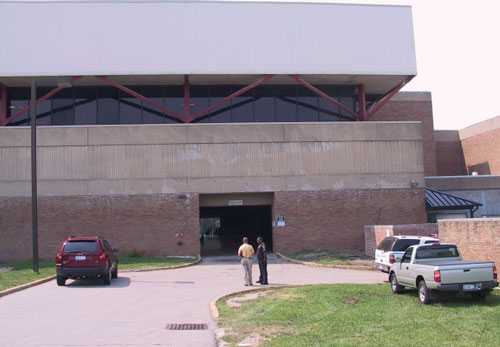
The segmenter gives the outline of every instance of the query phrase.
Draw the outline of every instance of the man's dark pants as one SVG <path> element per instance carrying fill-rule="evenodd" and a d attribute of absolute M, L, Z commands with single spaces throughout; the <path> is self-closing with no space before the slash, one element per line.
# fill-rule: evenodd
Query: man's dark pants
<path fill-rule="evenodd" d="M 259 260 L 259 268 L 260 272 L 259 281 L 261 284 L 268 284 L 267 264 L 267 260 Z"/>

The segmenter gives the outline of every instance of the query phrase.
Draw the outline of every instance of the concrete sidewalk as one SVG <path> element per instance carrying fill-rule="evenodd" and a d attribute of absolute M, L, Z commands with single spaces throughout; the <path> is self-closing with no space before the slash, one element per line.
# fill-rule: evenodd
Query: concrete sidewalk
<path fill-rule="evenodd" d="M 69 282 L 68 287 L 57 287 L 54 281 L 4 297 L 0 299 L 0 326 L 4 327 L 1 335 L 0 346 L 177 346 L 182 347 L 195 346 L 206 347 L 215 346 L 214 328 L 216 323 L 210 317 L 209 303 L 220 296 L 249 288 L 244 286 L 242 270 L 236 257 L 207 258 L 199 265 L 182 269 L 137 273 L 121 273 L 119 279 L 113 281 L 112 286 L 106 287 L 94 282 L 83 281 Z M 287 263 L 271 257 L 269 267 L 269 279 L 271 284 L 354 283 L 382 283 L 386 276 L 377 272 L 306 267 L 301 265 Z M 210 329 L 195 331 L 172 331 L 165 328 L 168 323 L 206 323 Z M 258 279 L 258 267 L 254 266 L 254 278 Z"/>

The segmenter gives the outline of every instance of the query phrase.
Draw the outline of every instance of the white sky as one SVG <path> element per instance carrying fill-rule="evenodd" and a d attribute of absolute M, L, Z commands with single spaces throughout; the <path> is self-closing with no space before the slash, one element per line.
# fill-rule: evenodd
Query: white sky
<path fill-rule="evenodd" d="M 439 129 L 459 129 L 500 114 L 500 0 L 388 0 L 384 1 L 374 0 L 339 0 L 331 2 L 378 4 L 399 4 L 412 5 L 416 46 L 418 75 L 406 86 L 404 90 L 414 90 L 431 91 L 433 96 L 434 128 Z"/>

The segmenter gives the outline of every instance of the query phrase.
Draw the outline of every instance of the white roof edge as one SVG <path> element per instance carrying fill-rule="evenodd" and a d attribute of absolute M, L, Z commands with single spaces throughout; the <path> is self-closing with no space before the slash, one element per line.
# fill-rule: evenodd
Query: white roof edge
<path fill-rule="evenodd" d="M 417 76 L 416 73 L 408 74 L 408 72 L 396 71 L 386 71 L 374 73 L 369 71 L 354 71 L 324 72 L 301 72 L 293 70 L 289 71 L 253 71 L 249 72 L 231 71 L 222 73 L 216 72 L 213 73 L 193 70 L 189 71 L 170 71 L 149 73 L 141 71 L 121 71 L 109 72 L 102 70 L 89 71 L 84 74 L 79 74 L 68 71 L 60 71 L 56 74 L 48 71 L 43 71 L 35 73 L 21 71 L 14 74 L 0 74 L 0 78 L 29 77 L 74 77 L 85 76 L 89 77 L 94 76 L 170 76 L 197 75 L 214 76 L 229 75 L 242 75 L 253 76 L 272 75 L 280 76 L 293 75 L 301 75 L 342 76 L 346 75 L 353 76 L 389 76 L 387 77 L 396 76 L 402 77 L 413 76 Z M 430 97 L 419 95 L 420 98 L 424 97 L 430 99 Z M 399 93 L 407 93 L 409 92 L 403 91 Z M 400 96 L 402 100 L 406 96 Z M 410 97 L 409 93 L 406 98 Z"/>
<path fill-rule="evenodd" d="M 326 5 L 349 6 L 381 7 L 397 7 L 412 8 L 412 5 L 398 4 L 380 4 L 358 3 L 335 2 L 323 1 L 276 1 L 234 0 L 156 0 L 2 0 L 1 3 L 242 3 L 265 4 L 299 4 Z"/>

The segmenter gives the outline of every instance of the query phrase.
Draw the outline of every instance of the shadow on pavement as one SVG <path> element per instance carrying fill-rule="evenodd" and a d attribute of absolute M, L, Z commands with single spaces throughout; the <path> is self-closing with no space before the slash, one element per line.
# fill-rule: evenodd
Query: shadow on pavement
<path fill-rule="evenodd" d="M 75 280 L 72 282 L 67 284 L 66 287 L 75 288 L 79 288 L 83 287 L 90 288 L 124 288 L 129 286 L 131 281 L 129 277 L 123 277 L 121 276 L 111 281 L 111 285 L 104 285 L 101 279 L 87 279 Z"/>

